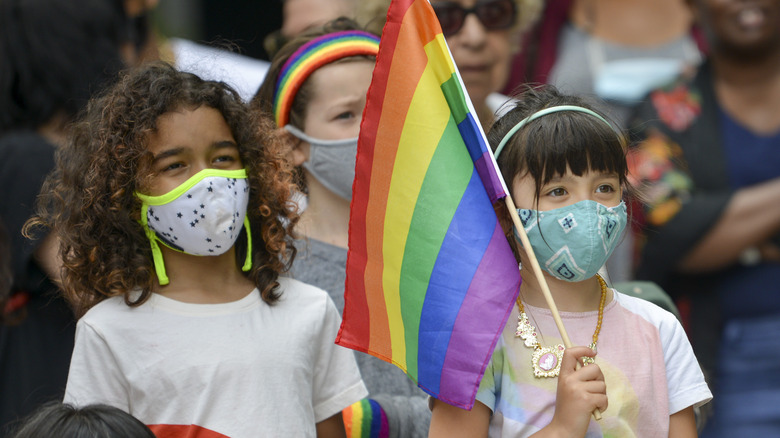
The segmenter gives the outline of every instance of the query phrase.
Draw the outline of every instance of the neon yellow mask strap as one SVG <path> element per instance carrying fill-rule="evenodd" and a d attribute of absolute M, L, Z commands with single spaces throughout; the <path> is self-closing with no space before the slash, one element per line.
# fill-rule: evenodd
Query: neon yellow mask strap
<path fill-rule="evenodd" d="M 252 238 L 250 228 L 250 224 L 248 216 L 245 216 L 244 221 L 244 227 L 246 234 L 247 240 L 246 255 L 245 262 L 242 268 L 242 271 L 247 272 L 252 268 Z"/>
<path fill-rule="evenodd" d="M 163 255 L 157 242 L 155 233 L 147 225 L 144 228 L 146 235 L 150 242 L 152 253 L 155 272 L 158 278 L 159 284 L 163 286 L 169 284 L 169 279 L 167 276 L 164 264 Z"/>

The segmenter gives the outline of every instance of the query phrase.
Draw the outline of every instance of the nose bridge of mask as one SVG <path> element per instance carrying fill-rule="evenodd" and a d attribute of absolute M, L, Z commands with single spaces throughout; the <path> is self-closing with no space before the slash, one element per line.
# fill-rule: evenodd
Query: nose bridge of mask
<path fill-rule="evenodd" d="M 176 199 L 181 196 L 205 178 L 214 177 L 234 178 L 243 179 L 247 178 L 247 169 L 228 170 L 216 169 L 204 169 L 188 179 L 183 183 L 165 194 L 155 196 L 143 194 L 139 192 L 134 193 L 144 204 L 152 206 L 166 204 Z M 142 216 L 142 220 L 145 220 L 145 216 Z"/>
<path fill-rule="evenodd" d="M 557 219 L 557 227 L 566 234 L 575 227 L 581 226 L 587 229 L 596 229 L 598 224 L 590 223 L 595 219 L 593 216 L 579 213 L 591 210 L 598 211 L 598 204 L 596 201 L 586 200 L 561 208 L 562 209 L 570 210 L 568 214 Z M 535 212 L 533 219 L 537 222 L 536 225 L 539 226 L 542 219 L 546 216 L 556 217 L 559 209 Z M 597 238 L 592 232 L 585 235 L 585 241 L 572 241 L 569 245 L 589 247 Z M 540 226 L 539 230 L 540 236 L 547 246 L 552 249 L 551 245 L 546 240 L 543 229 Z M 582 223 L 586 221 L 589 223 Z"/>
<path fill-rule="evenodd" d="M 334 147 L 342 147 L 353 146 L 358 138 L 354 137 L 344 139 L 328 140 L 320 139 L 309 136 L 299 129 L 292 125 L 289 124 L 284 126 L 285 130 L 297 138 L 310 144 L 315 146 Z"/>

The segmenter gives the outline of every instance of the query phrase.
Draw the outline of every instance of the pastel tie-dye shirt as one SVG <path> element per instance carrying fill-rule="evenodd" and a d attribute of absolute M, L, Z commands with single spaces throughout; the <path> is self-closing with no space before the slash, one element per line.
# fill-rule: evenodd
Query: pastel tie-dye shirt
<path fill-rule="evenodd" d="M 600 421 L 591 420 L 586 437 L 668 437 L 669 415 L 691 406 L 699 406 L 710 400 L 712 396 L 682 326 L 672 314 L 649 302 L 614 292 L 614 299 L 605 306 L 596 360 L 605 377 L 609 404 Z M 522 339 L 515 336 L 519 312 L 516 306 L 499 340 L 478 391 L 477 399 L 493 411 L 489 436 L 527 437 L 549 424 L 554 414 L 557 378 L 535 378 L 532 369 L 532 348 L 526 347 Z M 589 345 L 596 326 L 598 311 L 577 313 L 560 312 L 563 322 L 573 345 Z M 542 346 L 552 346 L 563 342 L 549 310 L 525 305 L 530 321 L 537 329 Z"/>

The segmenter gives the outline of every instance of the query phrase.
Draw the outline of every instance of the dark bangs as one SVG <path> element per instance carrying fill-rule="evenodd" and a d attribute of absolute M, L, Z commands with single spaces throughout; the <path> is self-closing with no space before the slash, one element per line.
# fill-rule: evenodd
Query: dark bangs
<path fill-rule="evenodd" d="M 616 174 L 623 185 L 626 181 L 627 165 L 623 141 L 613 129 L 602 121 L 588 114 L 568 111 L 545 115 L 530 123 L 526 131 L 523 158 L 519 157 L 521 162 L 525 161 L 525 166 L 539 186 L 548 183 L 553 177 L 565 174 L 568 165 L 574 175 L 581 176 L 590 171 Z"/>

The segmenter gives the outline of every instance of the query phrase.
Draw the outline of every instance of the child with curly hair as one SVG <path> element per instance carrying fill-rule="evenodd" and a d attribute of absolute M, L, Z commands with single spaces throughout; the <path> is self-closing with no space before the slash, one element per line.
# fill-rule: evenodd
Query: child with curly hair
<path fill-rule="evenodd" d="M 79 406 L 102 403 L 121 408 L 147 424 L 158 436 L 217 433 L 221 436 L 343 436 L 341 410 L 367 395 L 351 352 L 333 344 L 341 320 L 326 292 L 282 276 L 295 256 L 291 232 L 299 217 L 289 198 L 293 188 L 291 171 L 269 121 L 255 118 L 234 91 L 222 83 L 206 81 L 160 62 L 126 74 L 118 84 L 90 103 L 67 145 L 58 151 L 56 170 L 45 182 L 37 224 L 47 225 L 60 239 L 65 293 L 80 316 L 64 402 Z"/>

